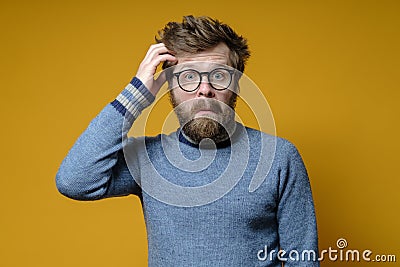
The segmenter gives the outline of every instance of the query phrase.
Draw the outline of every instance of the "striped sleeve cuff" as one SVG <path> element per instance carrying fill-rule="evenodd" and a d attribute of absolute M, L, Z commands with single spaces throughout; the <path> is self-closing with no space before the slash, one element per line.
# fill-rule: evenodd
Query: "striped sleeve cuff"
<path fill-rule="evenodd" d="M 139 116 L 143 109 L 150 105 L 154 100 L 155 98 L 146 87 L 138 78 L 134 77 L 132 80 L 111 104 L 114 108 L 124 116 L 130 118 L 135 119 Z"/>

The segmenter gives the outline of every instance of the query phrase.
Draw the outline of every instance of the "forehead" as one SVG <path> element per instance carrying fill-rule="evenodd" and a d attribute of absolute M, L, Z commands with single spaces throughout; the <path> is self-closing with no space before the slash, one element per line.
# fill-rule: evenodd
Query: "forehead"
<path fill-rule="evenodd" d="M 225 65 L 228 65 L 229 61 L 229 49 L 226 45 L 225 43 L 221 43 L 216 46 L 212 48 L 205 50 L 195 54 L 185 54 L 177 55 L 178 63 L 178 65 L 192 63 L 196 61 L 199 62 L 207 62 Z"/>

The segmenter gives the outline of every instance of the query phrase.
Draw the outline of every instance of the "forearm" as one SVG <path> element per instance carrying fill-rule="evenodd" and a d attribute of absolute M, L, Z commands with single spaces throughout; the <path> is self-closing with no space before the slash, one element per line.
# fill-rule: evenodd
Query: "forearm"
<path fill-rule="evenodd" d="M 123 147 L 123 140 L 126 136 L 132 124 L 144 108 L 151 104 L 154 99 L 154 97 L 138 79 L 134 78 L 118 96 L 114 101 L 106 106 L 91 122 L 75 143 L 62 163 L 56 176 L 56 184 L 59 191 L 63 194 L 71 198 L 81 200 L 93 200 L 112 196 L 127 195 L 133 193 L 137 190 L 137 185 L 126 166 L 122 151 Z"/>

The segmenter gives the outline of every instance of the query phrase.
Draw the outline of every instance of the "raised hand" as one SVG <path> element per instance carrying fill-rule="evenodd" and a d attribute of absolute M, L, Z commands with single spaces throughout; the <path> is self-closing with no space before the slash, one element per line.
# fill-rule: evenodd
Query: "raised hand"
<path fill-rule="evenodd" d="M 172 52 L 168 50 L 162 42 L 157 44 L 151 45 L 146 55 L 141 63 L 137 72 L 136 77 L 141 80 L 144 84 L 154 96 L 156 95 L 165 81 L 165 75 L 160 75 L 155 81 L 154 77 L 158 65 L 165 61 L 169 61 L 174 62 L 178 59 L 170 53 Z"/>

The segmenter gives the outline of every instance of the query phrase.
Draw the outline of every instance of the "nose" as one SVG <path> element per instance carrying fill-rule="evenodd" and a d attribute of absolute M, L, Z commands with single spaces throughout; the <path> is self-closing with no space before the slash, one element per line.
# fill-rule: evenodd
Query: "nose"
<path fill-rule="evenodd" d="M 214 98 L 215 96 L 215 91 L 211 86 L 208 81 L 205 80 L 208 80 L 203 78 L 202 82 L 200 84 L 198 89 L 196 93 L 197 97 L 201 97 Z"/>

